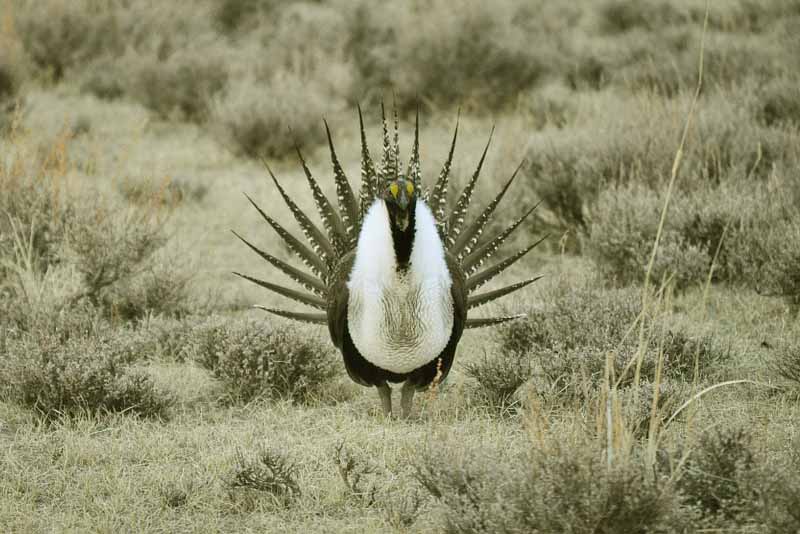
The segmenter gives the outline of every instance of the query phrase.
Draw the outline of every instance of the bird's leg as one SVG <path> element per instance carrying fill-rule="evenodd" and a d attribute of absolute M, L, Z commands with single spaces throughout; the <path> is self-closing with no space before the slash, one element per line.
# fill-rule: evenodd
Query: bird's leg
<path fill-rule="evenodd" d="M 381 399 L 383 411 L 385 416 L 391 417 L 392 413 L 392 408 L 391 389 L 387 383 L 384 382 L 377 386 L 380 399 Z"/>
<path fill-rule="evenodd" d="M 410 418 L 412 408 L 414 393 L 415 395 L 416 387 L 411 382 L 407 381 L 402 385 L 401 396 L 401 412 L 403 418 Z"/>

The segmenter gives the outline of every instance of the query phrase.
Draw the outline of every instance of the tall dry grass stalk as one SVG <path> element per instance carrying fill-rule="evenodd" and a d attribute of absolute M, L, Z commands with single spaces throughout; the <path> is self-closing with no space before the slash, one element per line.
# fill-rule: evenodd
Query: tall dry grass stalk
<path fill-rule="evenodd" d="M 642 292 L 642 303 L 640 315 L 638 319 L 638 347 L 633 359 L 627 364 L 619 378 L 615 377 L 613 371 L 614 353 L 609 353 L 607 357 L 605 377 L 602 394 L 598 408 L 602 407 L 603 418 L 598 417 L 598 437 L 604 434 L 607 466 L 612 469 L 616 462 L 623 462 L 628 459 L 633 443 L 633 433 L 623 414 L 622 403 L 618 394 L 618 388 L 621 381 L 630 369 L 631 365 L 635 360 L 635 367 L 633 383 L 634 403 L 638 403 L 639 386 L 641 381 L 641 370 L 647 348 L 651 340 L 648 329 L 648 317 L 655 317 L 660 310 L 667 309 L 665 305 L 669 300 L 663 297 L 669 293 L 669 280 L 663 280 L 655 301 L 651 299 L 651 277 L 672 196 L 684 156 L 684 149 L 691 128 L 702 87 L 704 62 L 705 42 L 708 27 L 709 7 L 707 1 L 699 51 L 697 84 L 684 124 L 680 141 L 674 157 L 665 199 L 645 276 Z M 658 357 L 654 380 L 654 389 L 647 443 L 648 461 L 651 465 L 655 462 L 655 457 L 659 435 L 658 420 L 658 396 L 662 378 L 664 330 L 659 341 Z"/>

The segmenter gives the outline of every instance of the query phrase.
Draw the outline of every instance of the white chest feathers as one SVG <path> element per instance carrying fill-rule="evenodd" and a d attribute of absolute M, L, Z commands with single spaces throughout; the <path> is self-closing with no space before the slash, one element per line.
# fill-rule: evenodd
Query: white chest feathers
<path fill-rule="evenodd" d="M 444 248 L 438 234 L 433 215 L 423 201 L 417 199 L 415 211 L 415 234 L 408 268 L 402 273 L 398 272 L 388 213 L 384 201 L 376 201 L 366 214 L 358 240 L 355 262 L 349 278 L 348 325 L 350 336 L 361 355 L 376 366 L 397 373 L 407 373 L 434 360 L 446 346 L 452 330 L 454 318 L 451 291 L 452 279 L 446 264 Z"/>

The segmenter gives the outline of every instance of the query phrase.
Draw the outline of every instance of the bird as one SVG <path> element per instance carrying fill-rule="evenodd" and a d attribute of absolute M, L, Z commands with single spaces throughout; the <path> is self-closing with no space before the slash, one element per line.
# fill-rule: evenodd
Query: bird
<path fill-rule="evenodd" d="M 465 329 L 491 326 L 522 318 L 523 314 L 479 318 L 469 317 L 471 310 L 521 289 L 541 278 L 537 275 L 501 288 L 482 292 L 476 291 L 527 254 L 548 236 L 542 237 L 491 266 L 484 265 L 540 203 L 531 206 L 504 229 L 486 238 L 483 234 L 496 209 L 524 165 L 520 164 L 494 197 L 468 225 L 467 212 L 491 142 L 493 129 L 472 175 L 448 212 L 449 181 L 459 128 L 459 114 L 445 161 L 434 184 L 427 188 L 422 180 L 419 151 L 419 112 L 417 108 L 411 157 L 404 172 L 400 160 L 397 106 L 393 110 L 393 133 L 388 125 L 385 106 L 381 102 L 382 154 L 376 165 L 368 148 L 361 106 L 357 106 L 360 131 L 361 157 L 361 183 L 357 196 L 339 162 L 328 123 L 323 119 L 330 153 L 338 210 L 323 192 L 296 144 L 295 149 L 322 224 L 316 223 L 290 197 L 265 160 L 261 159 L 278 193 L 301 229 L 306 244 L 263 210 L 247 193 L 246 199 L 305 267 L 296 267 L 263 250 L 233 230 L 233 234 L 250 249 L 302 288 L 297 289 L 237 272 L 232 274 L 315 310 L 298 311 L 255 305 L 270 314 L 295 321 L 327 326 L 332 343 L 340 351 L 348 376 L 359 385 L 377 388 L 384 415 L 392 417 L 392 384 L 401 384 L 401 417 L 411 416 L 414 394 L 443 381 L 451 370 L 458 345 Z"/>

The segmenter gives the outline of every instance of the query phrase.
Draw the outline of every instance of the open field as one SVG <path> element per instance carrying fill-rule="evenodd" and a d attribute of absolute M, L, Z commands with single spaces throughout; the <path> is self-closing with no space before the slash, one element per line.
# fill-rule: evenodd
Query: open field
<path fill-rule="evenodd" d="M 800 523 L 800 7 L 795 0 L 716 0 L 707 6 L 700 0 L 417 2 L 222 0 L 164 3 L 147 0 L 0 0 L 0 532 L 799 532 Z M 296 308 L 230 274 L 235 270 L 275 281 L 282 277 L 231 235 L 231 228 L 285 261 L 296 261 L 241 194 L 248 194 L 291 231 L 300 233 L 258 159 L 263 155 L 302 210 L 315 211 L 293 148 L 296 141 L 329 198 L 335 193 L 322 118 L 326 117 L 350 183 L 358 186 L 360 149 L 356 103 L 363 108 L 373 157 L 380 149 L 380 100 L 400 109 L 403 158 L 411 145 L 415 107 L 420 107 L 422 175 L 430 186 L 446 158 L 459 109 L 460 123 L 451 187 L 461 189 L 475 168 L 492 125 L 497 127 L 476 194 L 483 206 L 523 159 L 522 173 L 491 224 L 496 231 L 542 200 L 499 257 L 549 233 L 546 242 L 491 283 L 497 287 L 540 273 L 545 278 L 480 315 L 527 312 L 527 318 L 498 328 L 467 331 L 448 380 L 420 396 L 411 420 L 384 418 L 375 392 L 350 382 L 324 328 L 292 325 L 252 308 L 253 303 Z M 703 81 L 695 101 L 702 41 Z"/>

